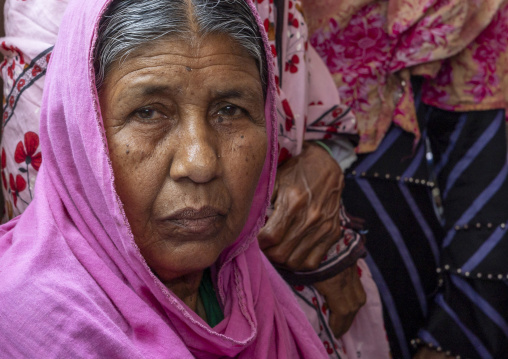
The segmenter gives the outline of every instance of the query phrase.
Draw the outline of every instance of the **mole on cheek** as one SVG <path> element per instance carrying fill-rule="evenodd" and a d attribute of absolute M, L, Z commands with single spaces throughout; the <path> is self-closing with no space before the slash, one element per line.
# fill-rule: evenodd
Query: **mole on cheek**
<path fill-rule="evenodd" d="M 130 151 L 129 148 L 129 144 L 126 144 L 126 152 L 124 152 L 128 155 Z"/>

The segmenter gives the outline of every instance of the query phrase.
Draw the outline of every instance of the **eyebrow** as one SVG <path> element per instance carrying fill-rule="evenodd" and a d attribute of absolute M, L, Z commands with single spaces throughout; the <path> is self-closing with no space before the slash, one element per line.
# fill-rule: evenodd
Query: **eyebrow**
<path fill-rule="evenodd" d="M 258 93 L 258 92 L 250 88 L 244 87 L 246 88 L 235 88 L 224 90 L 211 89 L 211 95 L 214 99 L 218 100 L 225 99 L 239 99 L 243 98 L 249 101 L 253 101 L 264 100 L 262 93 Z M 138 93 L 142 96 L 151 96 L 159 94 L 169 95 L 172 94 L 182 92 L 182 88 L 178 86 L 179 87 L 174 87 L 166 85 L 149 85 L 143 86 L 143 85 L 138 87 Z"/>
<path fill-rule="evenodd" d="M 176 88 L 165 85 L 158 85 L 156 86 L 151 85 L 147 86 L 143 86 L 141 89 L 142 95 L 146 96 L 151 95 L 163 93 L 164 94 L 168 94 L 176 92 L 181 92 L 181 88 Z"/>
<path fill-rule="evenodd" d="M 235 89 L 227 90 L 221 91 L 223 90 L 216 90 L 212 91 L 212 96 L 216 99 L 224 99 L 228 98 L 230 99 L 241 98 L 245 98 L 248 100 L 262 100 L 263 98 L 261 94 L 251 89 Z"/>

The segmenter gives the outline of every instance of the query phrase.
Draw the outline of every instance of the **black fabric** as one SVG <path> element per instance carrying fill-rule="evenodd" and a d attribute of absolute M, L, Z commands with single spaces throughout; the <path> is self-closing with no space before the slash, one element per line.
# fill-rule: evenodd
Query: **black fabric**
<path fill-rule="evenodd" d="M 413 136 L 393 126 L 376 152 L 361 156 L 346 175 L 346 188 L 343 194 L 345 204 L 351 214 L 366 219 L 368 261 L 383 299 L 386 326 L 394 358 L 412 358 L 419 345 L 428 345 L 464 358 L 508 358 L 508 260 L 508 187 L 505 115 L 503 110 L 460 113 L 441 110 L 419 103 L 417 115 L 423 138 L 415 145 Z M 442 201 L 442 215 L 434 199 Z M 409 342 L 417 337 L 414 347 Z"/>
<path fill-rule="evenodd" d="M 399 136 L 380 158 L 365 172 L 356 170 L 364 161 L 370 159 L 372 155 L 363 155 L 346 174 L 346 184 L 343 196 L 346 207 L 352 215 L 365 219 L 366 243 L 370 258 L 375 264 L 380 275 L 375 274 L 376 269 L 369 263 L 384 303 L 385 324 L 394 358 L 409 358 L 412 353 L 408 343 L 424 324 L 428 311 L 429 301 L 438 289 L 438 277 L 435 271 L 438 263 L 434 257 L 431 246 L 428 241 L 428 236 L 418 222 L 416 213 L 410 208 L 404 190 L 409 192 L 409 196 L 425 219 L 432 234 L 436 240 L 443 237 L 443 231 L 434 210 L 431 192 L 432 188 L 427 185 L 430 177 L 425 156 L 414 158 L 418 151 L 424 151 L 424 141 L 420 142 L 415 149 L 413 136 L 393 127 L 392 132 L 400 132 Z M 423 289 L 425 302 L 421 305 L 409 273 L 404 263 L 401 252 L 390 231 L 395 231 L 399 233 L 406 245 Z M 372 196 L 361 189 L 366 184 L 370 186 L 395 228 L 389 228 L 372 203 Z M 417 168 L 413 175 L 405 181 L 404 174 L 412 164 Z M 386 297 L 391 295 L 395 307 L 387 308 Z M 387 285 L 389 294 L 379 282 L 379 275 Z M 402 330 L 403 337 L 399 338 L 396 333 L 396 326 Z M 393 314 L 399 318 L 398 322 L 393 320 Z M 420 184 L 414 183 L 417 178 Z"/>

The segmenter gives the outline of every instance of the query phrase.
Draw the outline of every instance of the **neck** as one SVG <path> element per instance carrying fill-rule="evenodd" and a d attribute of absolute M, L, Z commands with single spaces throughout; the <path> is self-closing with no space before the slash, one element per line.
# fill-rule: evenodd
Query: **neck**
<path fill-rule="evenodd" d="M 169 289 L 180 299 L 193 311 L 206 321 L 206 316 L 203 305 L 199 296 L 199 287 L 202 279 L 203 271 L 196 273 L 188 274 L 168 282 L 164 282 L 165 286 Z"/>

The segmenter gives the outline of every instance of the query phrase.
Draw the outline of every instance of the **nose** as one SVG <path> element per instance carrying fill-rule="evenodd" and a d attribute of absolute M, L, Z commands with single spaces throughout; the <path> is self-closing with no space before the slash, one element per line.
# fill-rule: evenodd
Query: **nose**
<path fill-rule="evenodd" d="M 177 131 L 177 139 L 178 143 L 175 143 L 176 149 L 170 169 L 170 177 L 176 181 L 187 178 L 196 183 L 206 183 L 219 175 L 219 166 L 217 140 L 215 132 L 208 124 L 205 120 L 193 119 L 191 120 L 182 122 Z"/>

